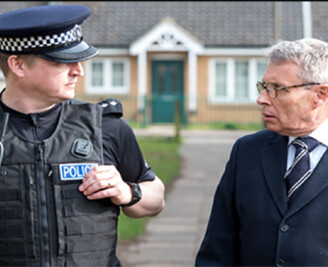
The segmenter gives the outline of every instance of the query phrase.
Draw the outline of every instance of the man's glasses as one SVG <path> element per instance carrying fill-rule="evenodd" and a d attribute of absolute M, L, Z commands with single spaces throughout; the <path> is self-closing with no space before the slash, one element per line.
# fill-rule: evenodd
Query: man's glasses
<path fill-rule="evenodd" d="M 289 86 L 279 87 L 273 84 L 267 84 L 261 81 L 258 81 L 256 85 L 259 93 L 260 95 L 265 89 L 267 93 L 272 99 L 276 98 L 277 95 L 277 91 L 280 90 L 292 88 L 304 86 L 317 85 L 321 84 L 319 83 L 310 83 L 306 84 L 294 85 Z"/>

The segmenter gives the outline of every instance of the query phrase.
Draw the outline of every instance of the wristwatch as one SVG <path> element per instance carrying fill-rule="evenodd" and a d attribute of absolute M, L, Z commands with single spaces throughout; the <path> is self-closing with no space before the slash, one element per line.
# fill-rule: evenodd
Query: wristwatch
<path fill-rule="evenodd" d="M 131 188 L 132 192 L 132 199 L 129 203 L 121 205 L 122 207 L 126 207 L 131 206 L 139 201 L 141 201 L 140 200 L 142 196 L 142 192 L 140 187 L 139 184 L 136 183 L 126 182 Z"/>

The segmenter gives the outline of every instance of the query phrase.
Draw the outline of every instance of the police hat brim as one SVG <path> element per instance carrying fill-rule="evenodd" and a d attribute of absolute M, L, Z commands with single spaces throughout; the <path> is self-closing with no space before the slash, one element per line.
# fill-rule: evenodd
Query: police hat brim
<path fill-rule="evenodd" d="M 84 61 L 93 57 L 97 55 L 98 54 L 98 50 L 94 47 L 93 46 L 86 43 L 86 42 L 82 41 L 82 42 L 75 46 L 69 48 L 54 52 L 50 52 L 41 54 L 38 54 L 38 56 L 44 59 L 60 63 L 72 63 Z"/>

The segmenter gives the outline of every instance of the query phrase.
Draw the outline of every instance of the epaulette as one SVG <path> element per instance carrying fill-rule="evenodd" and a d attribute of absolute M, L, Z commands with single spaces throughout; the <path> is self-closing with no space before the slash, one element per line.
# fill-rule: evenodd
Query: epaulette
<path fill-rule="evenodd" d="M 121 116 L 123 116 L 123 108 L 121 102 L 118 100 L 113 98 L 109 98 L 107 99 L 102 101 L 98 103 L 98 105 L 102 106 L 103 114 L 113 114 Z"/>

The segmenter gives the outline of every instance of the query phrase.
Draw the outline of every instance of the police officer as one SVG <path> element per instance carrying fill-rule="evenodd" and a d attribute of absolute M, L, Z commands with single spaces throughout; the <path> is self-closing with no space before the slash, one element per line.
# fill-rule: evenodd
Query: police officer
<path fill-rule="evenodd" d="M 120 206 L 125 214 L 131 217 L 153 216 L 159 213 L 164 207 L 164 185 L 145 162 L 132 130 L 122 116 L 121 103 L 113 98 L 95 104 L 74 100 L 74 90 L 78 78 L 84 75 L 80 62 L 93 57 L 98 53 L 95 48 L 83 40 L 81 24 L 91 13 L 87 7 L 79 5 L 50 5 L 26 8 L 0 14 L 0 66 L 5 76 L 7 86 L 0 94 L 0 158 L 1 162 L 0 177 L 0 265 L 31 266 L 121 266 L 115 254 L 117 237 L 117 222 Z"/>

